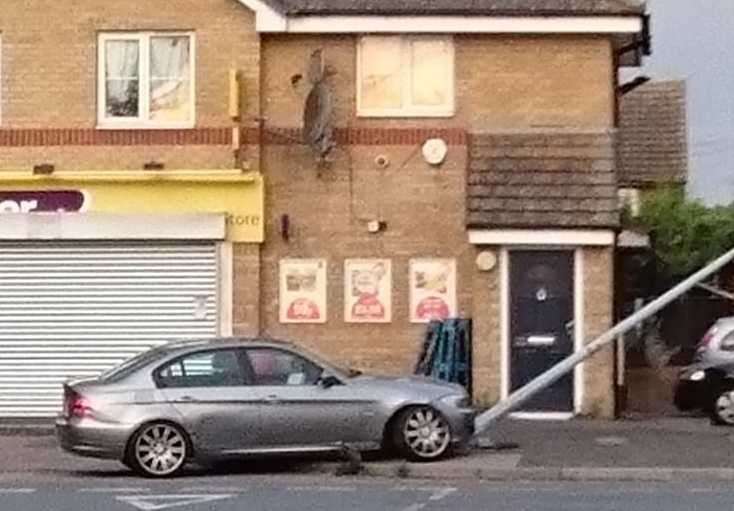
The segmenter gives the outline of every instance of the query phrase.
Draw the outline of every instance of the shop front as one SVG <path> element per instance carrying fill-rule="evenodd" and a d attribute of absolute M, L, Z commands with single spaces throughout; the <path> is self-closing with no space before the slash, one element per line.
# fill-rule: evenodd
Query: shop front
<path fill-rule="evenodd" d="M 0 387 L 0 417 L 42 417 L 55 415 L 61 404 L 61 382 L 69 378 L 95 375 L 146 349 L 172 340 L 230 335 L 237 320 L 235 312 L 249 304 L 234 304 L 234 255 L 243 250 L 256 252 L 263 239 L 263 189 L 261 176 L 232 170 L 202 171 L 128 172 L 65 172 L 44 176 L 5 172 L 0 177 Z M 258 297 L 258 291 L 240 295 Z"/>

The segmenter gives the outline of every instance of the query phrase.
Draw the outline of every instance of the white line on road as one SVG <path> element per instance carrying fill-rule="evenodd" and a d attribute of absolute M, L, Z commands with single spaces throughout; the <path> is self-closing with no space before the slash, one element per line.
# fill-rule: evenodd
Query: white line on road
<path fill-rule="evenodd" d="M 317 491 L 328 492 L 351 492 L 356 491 L 357 488 L 352 486 L 291 486 L 286 488 L 287 491 L 292 491 L 296 492 L 303 491 L 312 491 L 319 492 Z"/>
<path fill-rule="evenodd" d="M 420 511 L 426 507 L 430 503 L 440 501 L 456 491 L 458 489 L 451 487 L 433 487 L 429 489 L 432 493 L 426 502 L 416 502 L 403 509 L 402 511 Z M 402 490 L 425 491 L 428 489 L 423 487 L 412 488 L 408 486 L 404 486 L 402 487 L 397 487 L 394 489 Z"/>
<path fill-rule="evenodd" d="M 429 497 L 429 501 L 439 501 L 445 498 L 452 493 L 456 492 L 456 488 L 447 487 L 434 493 Z"/>
<path fill-rule="evenodd" d="M 36 492 L 36 489 L 28 488 L 0 488 L 0 494 L 28 494 Z"/>
<path fill-rule="evenodd" d="M 126 503 L 142 511 L 152 511 L 194 504 L 199 504 L 219 500 L 227 499 L 234 496 L 230 494 L 216 495 L 204 495 L 182 494 L 180 495 L 153 495 L 117 496 L 116 500 Z"/>
<path fill-rule="evenodd" d="M 150 491 L 150 488 L 128 487 L 101 487 L 97 488 L 82 488 L 77 490 L 78 492 L 85 493 L 129 493 L 146 492 Z"/>

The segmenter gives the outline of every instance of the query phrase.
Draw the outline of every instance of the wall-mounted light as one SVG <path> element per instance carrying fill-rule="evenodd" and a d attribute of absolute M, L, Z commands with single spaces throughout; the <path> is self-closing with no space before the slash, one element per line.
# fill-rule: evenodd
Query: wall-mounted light
<path fill-rule="evenodd" d="M 146 170 L 162 170 L 165 168 L 165 164 L 162 162 L 154 161 L 150 161 L 145 163 L 144 162 L 143 169 Z"/>
<path fill-rule="evenodd" d="M 33 175 L 48 175 L 52 174 L 55 170 L 55 165 L 50 163 L 44 163 L 42 164 L 34 165 L 33 170 Z"/>
<path fill-rule="evenodd" d="M 387 222 L 380 220 L 372 220 L 367 222 L 367 229 L 369 233 L 378 233 L 387 230 Z"/>

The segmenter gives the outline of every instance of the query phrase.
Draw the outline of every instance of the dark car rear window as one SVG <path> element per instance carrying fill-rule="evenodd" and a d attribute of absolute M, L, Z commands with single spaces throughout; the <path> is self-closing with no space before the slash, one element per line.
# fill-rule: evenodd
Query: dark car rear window
<path fill-rule="evenodd" d="M 100 375 L 100 380 L 107 382 L 117 381 L 122 379 L 135 372 L 139 369 L 165 356 L 171 351 L 172 347 L 164 345 L 143 352 L 123 362 L 119 365 L 105 372 Z"/>

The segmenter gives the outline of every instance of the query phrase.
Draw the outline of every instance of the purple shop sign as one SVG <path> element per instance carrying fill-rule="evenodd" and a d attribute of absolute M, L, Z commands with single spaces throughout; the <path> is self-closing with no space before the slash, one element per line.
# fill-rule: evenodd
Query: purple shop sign
<path fill-rule="evenodd" d="M 85 192 L 77 190 L 45 190 L 23 191 L 6 191 L 0 190 L 0 214 L 5 213 L 59 212 L 80 212 L 85 210 L 87 205 L 87 196 Z"/>

